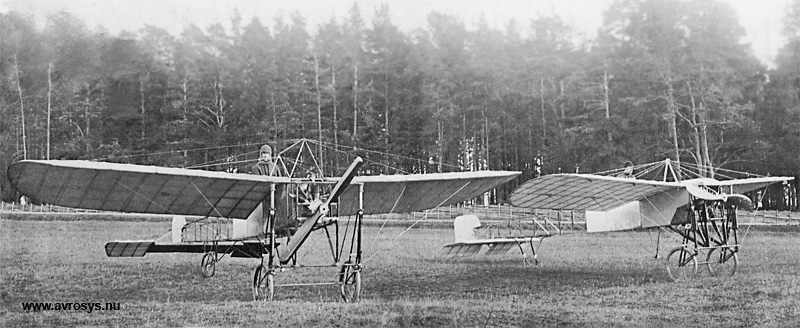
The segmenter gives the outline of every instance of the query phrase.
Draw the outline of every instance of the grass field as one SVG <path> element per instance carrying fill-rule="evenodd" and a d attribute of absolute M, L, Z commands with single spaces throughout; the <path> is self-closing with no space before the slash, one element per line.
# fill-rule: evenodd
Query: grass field
<path fill-rule="evenodd" d="M 708 277 L 702 269 L 698 279 L 680 284 L 668 281 L 663 262 L 667 250 L 679 244 L 678 238 L 662 234 L 662 260 L 654 259 L 656 232 L 630 232 L 595 234 L 575 233 L 546 239 L 540 249 L 540 266 L 524 267 L 519 256 L 444 259 L 440 255 L 442 245 L 452 240 L 451 229 L 409 229 L 368 227 L 364 231 L 365 261 L 362 300 L 356 304 L 340 302 L 337 287 L 277 288 L 275 302 L 251 302 L 250 280 L 255 260 L 227 258 L 217 266 L 217 276 L 206 280 L 197 273 L 201 255 L 157 254 L 139 258 L 106 258 L 103 247 L 106 241 L 118 239 L 146 239 L 160 236 L 169 230 L 169 223 L 157 222 L 8 220 L 0 219 L 1 327 L 25 326 L 279 326 L 286 327 L 329 326 L 459 327 L 534 326 L 683 327 L 800 326 L 800 231 L 796 227 L 764 228 L 742 229 L 744 249 L 739 253 L 739 271 L 734 278 Z M 120 303 L 120 310 L 23 311 L 22 302 Z M 336 279 L 334 268 L 291 270 L 277 275 L 278 283 Z M 310 263 L 330 256 L 325 237 L 314 234 L 299 255 Z"/>

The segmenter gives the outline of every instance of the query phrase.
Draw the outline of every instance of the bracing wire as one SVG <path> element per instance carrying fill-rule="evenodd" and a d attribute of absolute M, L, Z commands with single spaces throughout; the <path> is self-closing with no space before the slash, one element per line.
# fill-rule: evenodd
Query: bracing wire
<path fill-rule="evenodd" d="M 752 213 L 750 223 L 743 236 L 741 239 L 740 244 L 742 244 L 747 236 L 749 232 L 751 227 L 752 227 L 755 220 L 755 209 Z M 762 202 L 769 190 L 770 189 L 766 188 L 765 192 L 761 193 L 761 194 L 758 201 L 759 203 Z"/>
<path fill-rule="evenodd" d="M 177 215 L 166 207 L 162 205 L 154 200 L 147 197 L 130 187 L 118 181 L 113 181 L 118 185 L 130 191 L 136 195 L 146 200 L 150 203 L 155 205 L 164 210 L 165 213 L 172 215 Z M 187 222 L 187 224 L 196 223 L 204 220 L 209 217 L 205 216 L 195 220 Z M 200 194 L 206 201 L 210 203 L 207 198 L 203 194 L 191 180 L 189 180 L 192 185 L 197 189 Z M 158 238 L 159 240 L 167 236 L 172 232 L 167 232 L 166 234 Z M 212 229 L 213 233 L 218 233 L 218 231 Z M 211 206 L 216 212 L 216 209 L 212 204 Z M 223 216 L 217 211 L 221 218 Z"/>
<path fill-rule="evenodd" d="M 409 173 L 399 168 L 393 167 L 390 165 L 373 160 L 369 158 L 363 158 L 366 163 L 377 165 L 405 174 Z M 329 149 L 335 152 L 349 156 L 356 156 L 349 152 L 337 149 L 322 142 L 321 146 L 325 149 Z M 379 152 L 369 151 L 369 152 L 381 154 L 386 155 Z M 394 156 L 402 158 L 401 156 L 392 155 Z"/>
<path fill-rule="evenodd" d="M 382 233 L 382 232 L 388 221 L 389 220 L 384 220 L 378 232 L 374 238 L 368 249 L 370 249 L 377 243 L 378 239 Z M 390 211 L 386 214 L 393 214 L 397 205 L 402 197 L 405 191 L 407 186 L 404 185 L 404 186 L 401 192 Z"/>
<path fill-rule="evenodd" d="M 173 150 L 169 150 L 147 153 L 133 154 L 123 155 L 119 155 L 112 157 L 102 157 L 93 159 L 93 161 L 100 161 L 112 159 L 125 159 L 141 157 L 153 156 L 171 154 L 185 152 L 192 152 L 208 150 L 231 148 L 242 147 L 248 147 L 261 144 L 259 143 L 244 143 L 246 144 L 227 145 L 185 149 Z"/>
<path fill-rule="evenodd" d="M 303 139 L 288 139 L 280 141 L 249 142 L 240 144 L 182 149 L 116 156 L 112 158 L 110 157 L 103 157 L 92 159 L 94 161 L 100 161 L 114 159 L 130 159 L 143 157 L 204 151 L 237 148 L 244 148 L 266 144 L 292 144 L 288 147 L 286 147 L 276 155 L 281 155 L 299 144 L 304 143 L 310 149 L 311 145 L 343 155 L 350 156 L 356 156 L 353 152 L 360 152 L 377 155 L 386 158 L 390 157 L 396 160 L 402 160 L 421 163 L 418 165 L 422 171 L 426 165 L 431 165 L 430 159 L 422 159 L 399 155 L 353 146 L 335 145 L 329 142 L 315 140 L 302 138 Z M 258 153 L 258 150 L 237 154 L 183 167 L 187 169 L 203 169 L 228 165 L 237 165 L 251 163 L 257 161 L 257 158 L 247 159 L 239 159 L 243 157 L 250 157 L 251 154 Z M 370 155 L 364 158 L 366 164 L 377 166 L 403 174 L 408 174 L 412 173 L 403 169 L 378 160 L 373 160 Z M 462 166 L 438 162 L 434 165 L 445 167 L 449 170 L 461 171 L 464 169 Z M 317 161 L 314 155 L 314 151 L 310 150 L 313 160 Z"/>
<path fill-rule="evenodd" d="M 424 215 L 419 219 L 415 221 L 408 227 L 389 242 L 390 247 L 404 234 L 412 228 L 418 223 L 423 220 L 426 219 L 430 211 L 426 210 Z M 457 194 L 471 183 L 471 181 L 467 181 L 466 183 L 457 190 L 451 194 L 444 200 L 433 208 L 437 208 L 448 202 L 451 198 Z M 377 251 L 361 263 L 365 263 L 367 262 L 389 247 L 383 247 Z"/>
<path fill-rule="evenodd" d="M 384 156 L 390 156 L 394 158 L 407 160 L 414 161 L 424 161 L 420 159 L 406 156 L 390 154 L 383 152 L 362 148 L 347 146 L 347 148 L 353 149 L 350 151 L 344 151 L 337 148 L 333 145 L 329 143 L 316 141 L 317 140 L 309 140 L 310 143 L 314 144 L 318 144 L 327 149 L 330 149 L 336 152 L 343 154 L 352 156 L 351 151 L 357 151 Z M 384 163 L 368 160 L 370 159 L 365 158 L 365 161 L 369 161 L 372 163 L 383 166 L 387 168 L 396 170 L 401 173 L 408 174 L 409 172 L 404 171 L 399 168 L 393 167 Z M 456 170 L 462 170 L 461 166 L 444 163 L 441 165 Z M 424 162 L 428 163 L 426 159 Z"/>

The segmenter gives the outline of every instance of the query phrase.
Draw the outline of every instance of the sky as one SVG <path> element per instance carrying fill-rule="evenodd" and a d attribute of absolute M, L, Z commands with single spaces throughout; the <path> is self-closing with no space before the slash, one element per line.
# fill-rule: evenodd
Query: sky
<path fill-rule="evenodd" d="M 482 15 L 490 26 L 502 30 L 511 19 L 515 20 L 520 31 L 524 35 L 529 21 L 538 17 L 556 15 L 575 28 L 579 35 L 589 38 L 596 36 L 596 31 L 602 24 L 602 13 L 612 0 L 0 0 L 0 12 L 11 10 L 33 13 L 38 25 L 43 25 L 47 15 L 66 8 L 85 21 L 90 28 L 102 25 L 114 35 L 124 30 L 137 31 L 147 24 L 163 28 L 177 36 L 190 22 L 202 28 L 218 22 L 228 26 L 235 9 L 240 11 L 245 25 L 255 15 L 266 25 L 271 27 L 273 18 L 279 15 L 288 18 L 293 12 L 298 12 L 305 18 L 312 34 L 316 26 L 335 17 L 341 22 L 355 2 L 359 5 L 362 16 L 369 26 L 373 14 L 382 3 L 387 3 L 393 23 L 406 32 L 427 27 L 427 15 L 434 11 L 458 16 L 471 29 Z M 747 34 L 743 42 L 750 44 L 756 57 L 770 67 L 774 66 L 774 60 L 778 50 L 785 42 L 780 33 L 784 11 L 789 0 L 721 0 L 731 4 L 740 16 L 741 25 L 745 27 Z"/>

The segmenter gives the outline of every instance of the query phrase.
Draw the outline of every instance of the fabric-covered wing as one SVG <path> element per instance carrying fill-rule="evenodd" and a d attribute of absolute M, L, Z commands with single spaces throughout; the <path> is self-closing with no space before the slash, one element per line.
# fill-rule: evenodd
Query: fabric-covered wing
<path fill-rule="evenodd" d="M 761 177 L 759 178 L 751 178 L 717 181 L 703 182 L 707 186 L 717 186 L 721 187 L 721 192 L 732 194 L 743 194 L 747 192 L 762 188 L 772 184 L 786 181 L 790 181 L 794 179 L 793 177 Z"/>
<path fill-rule="evenodd" d="M 44 203 L 69 207 L 123 212 L 245 218 L 269 194 L 270 184 L 290 181 L 284 178 L 150 166 L 82 161 L 61 161 L 57 160 L 41 161 L 26 160 L 16 163 L 9 168 L 8 175 L 12 184 L 22 193 Z"/>
<path fill-rule="evenodd" d="M 647 180 L 640 180 L 585 174 L 555 174 L 533 179 L 521 185 L 513 191 L 509 199 L 511 204 L 519 207 L 543 209 L 605 211 L 625 204 L 671 190 L 683 188 L 680 184 L 672 182 L 659 182 Z"/>
<path fill-rule="evenodd" d="M 351 184 L 339 199 L 339 215 L 352 215 L 358 211 L 358 191 L 359 185 L 364 185 L 364 214 L 405 213 L 430 209 L 440 206 L 449 205 L 473 198 L 518 176 L 522 172 L 506 171 L 478 171 L 472 172 L 376 176 L 363 176 L 354 178 Z"/>

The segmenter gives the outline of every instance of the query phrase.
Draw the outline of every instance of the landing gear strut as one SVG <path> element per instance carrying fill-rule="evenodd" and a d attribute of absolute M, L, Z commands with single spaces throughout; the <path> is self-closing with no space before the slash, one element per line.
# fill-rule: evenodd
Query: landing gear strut
<path fill-rule="evenodd" d="M 675 281 L 682 281 L 695 277 L 698 271 L 698 264 L 706 266 L 710 275 L 715 276 L 733 276 L 736 272 L 738 265 L 738 258 L 737 253 L 739 249 L 737 232 L 738 226 L 736 214 L 737 199 L 734 195 L 728 197 L 728 200 L 714 200 L 696 199 L 691 202 L 689 215 L 690 223 L 683 229 L 669 227 L 683 237 L 682 245 L 670 251 L 666 263 L 667 272 L 670 278 Z M 706 255 L 704 261 L 697 259 L 702 255 Z"/>

